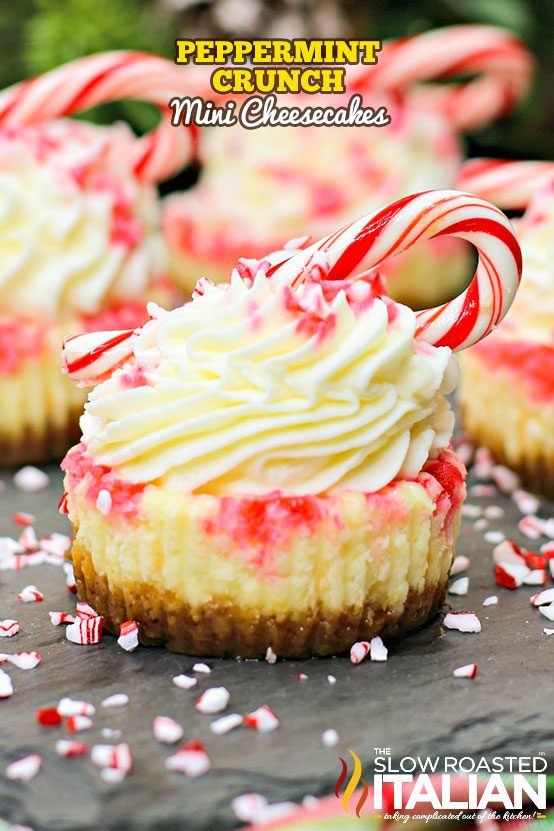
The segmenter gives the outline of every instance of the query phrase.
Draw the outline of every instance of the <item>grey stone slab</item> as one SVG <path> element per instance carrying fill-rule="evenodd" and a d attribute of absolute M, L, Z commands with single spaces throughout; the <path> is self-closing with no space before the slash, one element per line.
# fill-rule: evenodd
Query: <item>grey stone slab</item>
<path fill-rule="evenodd" d="M 531 588 L 511 592 L 496 587 L 491 566 L 491 545 L 473 528 L 474 520 L 464 520 L 458 551 L 471 557 L 469 596 L 449 599 L 450 607 L 477 610 L 483 625 L 479 636 L 443 631 L 439 618 L 417 634 L 391 647 L 388 663 L 352 666 L 347 657 L 276 663 L 208 660 L 213 674 L 200 677 L 197 689 L 185 693 L 172 684 L 172 675 L 190 671 L 195 659 L 150 648 L 126 655 L 109 635 L 96 647 L 79 647 L 65 641 L 63 630 L 50 625 L 49 610 L 72 611 L 75 599 L 66 592 L 61 569 L 47 566 L 0 574 L 0 618 L 15 617 L 23 623 L 20 635 L 0 642 L 0 651 L 36 649 L 42 653 L 43 663 L 33 671 L 11 670 L 16 695 L 0 703 L 0 817 L 31 826 L 36 831 L 222 831 L 238 827 L 230 809 L 231 798 L 248 791 L 261 792 L 272 801 L 299 800 L 306 794 L 330 793 L 339 773 L 338 756 L 352 748 L 369 760 L 375 746 L 391 746 L 394 756 L 417 755 L 545 754 L 554 760 L 554 734 L 548 696 L 554 685 L 554 640 L 541 633 L 547 620 L 528 604 Z M 105 785 L 88 759 L 60 760 L 53 751 L 56 739 L 70 737 L 65 728 L 40 728 L 35 721 L 35 708 L 55 704 L 64 695 L 87 699 L 97 707 L 93 730 L 79 736 L 90 744 L 104 742 L 101 727 L 117 727 L 132 747 L 135 767 L 131 776 L 119 785 Z M 208 717 L 199 715 L 193 707 L 198 692 L 212 685 L 224 685 L 232 692 L 230 711 L 246 713 L 267 702 L 281 718 L 281 727 L 270 735 L 259 735 L 244 727 L 222 738 L 211 735 Z M 163 760 L 172 751 L 155 743 L 151 723 L 158 714 L 170 715 L 185 727 L 185 739 L 202 738 L 213 762 L 213 772 L 195 782 L 164 770 Z M 0 534 L 14 534 L 10 518 L 14 510 L 28 510 L 37 516 L 37 532 L 69 531 L 66 520 L 55 512 L 61 492 L 61 477 L 51 468 L 51 486 L 35 495 L 16 493 L 5 474 L 6 490 L 0 494 Z M 7 764 L 33 751 L 43 755 L 43 771 L 28 784 L 10 782 L 2 775 Z M 506 496 L 480 501 L 504 506 L 506 517 L 488 525 L 524 543 L 517 529 L 518 512 Z M 19 589 L 33 582 L 46 594 L 43 604 L 20 604 L 14 599 Z M 114 692 L 126 692 L 132 701 L 125 709 L 104 710 L 99 702 Z M 453 679 L 453 668 L 475 660 L 480 670 L 476 681 Z M 341 739 L 337 748 L 324 748 L 320 737 L 327 728 L 336 728 Z M 499 606 L 482 608 L 482 600 L 490 594 L 499 595 Z M 299 671 L 309 675 L 304 683 L 295 678 Z M 328 673 L 338 678 L 334 687 L 327 682 Z M 543 503 L 545 517 L 553 506 Z"/>

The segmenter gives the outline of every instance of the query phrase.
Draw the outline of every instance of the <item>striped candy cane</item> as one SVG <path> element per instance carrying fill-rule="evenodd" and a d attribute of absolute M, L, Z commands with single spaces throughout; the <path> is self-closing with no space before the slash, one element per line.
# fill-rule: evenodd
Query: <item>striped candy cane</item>
<path fill-rule="evenodd" d="M 478 197 L 454 191 L 430 191 L 406 197 L 371 215 L 363 217 L 305 249 L 294 251 L 286 250 L 274 253 L 265 258 L 270 264 L 266 276 L 278 285 L 285 284 L 297 289 L 314 270 L 326 280 L 339 280 L 367 271 L 423 240 L 449 235 L 466 240 L 474 245 L 480 255 L 477 270 L 468 289 L 452 301 L 436 308 L 417 312 L 416 337 L 436 346 L 447 346 L 457 351 L 466 348 L 484 337 L 501 322 L 513 301 L 521 276 L 521 251 L 510 222 L 501 211 Z M 107 377 L 133 355 L 134 331 L 104 332 L 73 336 L 64 343 L 63 363 L 66 374 L 81 384 L 95 384 Z"/>
<path fill-rule="evenodd" d="M 190 160 L 194 147 L 194 133 L 192 129 L 171 127 L 168 103 L 173 96 L 183 94 L 184 74 L 174 64 L 160 57 L 143 53 L 122 51 L 101 53 L 73 61 L 35 78 L 12 86 L 0 92 L 0 125 L 30 125 L 80 112 L 97 105 L 123 99 L 143 100 L 154 104 L 162 114 L 161 123 L 151 133 L 133 141 L 125 155 L 140 179 L 151 182 L 161 181 L 177 172 Z"/>
<path fill-rule="evenodd" d="M 314 267 L 328 280 L 341 279 L 372 269 L 420 241 L 449 235 L 461 238 L 473 244 L 479 255 L 477 270 L 469 287 L 455 299 L 436 308 L 417 312 L 417 337 L 437 346 L 445 345 L 457 351 L 468 347 L 484 337 L 499 324 L 512 304 L 521 276 L 521 251 L 510 222 L 501 211 L 479 197 L 455 191 L 430 191 L 405 197 L 372 215 L 362 217 L 300 252 L 281 251 L 268 256 L 271 265 L 267 272 L 269 278 L 296 287 L 305 280 Z"/>
<path fill-rule="evenodd" d="M 554 162 L 544 161 L 510 161 L 495 159 L 474 159 L 465 163 L 460 171 L 456 184 L 459 189 L 477 194 L 503 209 L 522 211 L 526 209 L 533 194 L 543 186 L 554 181 Z"/>
<path fill-rule="evenodd" d="M 106 378 L 110 377 L 114 370 L 125 363 L 133 354 L 134 330 L 119 330 L 121 331 L 94 332 L 73 336 L 65 339 L 62 354 L 62 371 L 80 386 L 86 386 L 95 384 Z"/>
<path fill-rule="evenodd" d="M 384 44 L 376 66 L 356 66 L 348 69 L 347 82 L 349 91 L 371 92 L 375 90 L 383 90 L 392 94 L 404 94 L 416 106 L 443 111 L 454 126 L 460 130 L 471 130 L 485 125 L 511 111 L 528 90 L 533 72 L 533 59 L 527 47 L 509 31 L 494 27 L 474 25 L 443 28 Z M 430 85 L 432 81 L 444 80 L 475 74 L 474 80 L 446 85 Z"/>

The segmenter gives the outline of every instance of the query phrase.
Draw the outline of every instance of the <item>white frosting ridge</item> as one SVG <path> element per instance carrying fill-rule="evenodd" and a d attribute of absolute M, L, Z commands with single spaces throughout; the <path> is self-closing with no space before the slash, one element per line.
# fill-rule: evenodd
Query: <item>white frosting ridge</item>
<path fill-rule="evenodd" d="M 115 169 L 110 159 L 111 148 L 129 142 L 130 136 L 126 127 L 101 128 L 79 122 L 57 121 L 35 127 L 5 128 L 0 132 L 0 301 L 3 312 L 53 318 L 66 314 L 94 315 L 111 303 L 134 301 L 143 296 L 151 280 L 163 272 L 165 263 L 158 227 L 157 195 L 155 189 L 138 181 L 131 168 L 120 162 Z"/>
<path fill-rule="evenodd" d="M 257 494 L 279 490 L 291 494 L 317 494 L 352 489 L 374 492 L 398 477 L 415 477 L 428 459 L 450 443 L 454 419 L 443 394 L 452 390 L 451 350 L 414 342 L 415 315 L 409 308 L 373 297 L 372 287 L 361 281 L 325 300 L 321 287 L 311 282 L 292 295 L 288 287 L 272 285 L 260 270 L 253 281 L 241 279 L 236 271 L 229 284 L 216 287 L 205 280 L 191 303 L 150 320 L 134 338 L 134 359 L 92 390 L 81 421 L 83 440 L 97 463 L 111 466 L 118 477 L 134 483 L 161 482 L 171 489 L 219 494 Z"/>

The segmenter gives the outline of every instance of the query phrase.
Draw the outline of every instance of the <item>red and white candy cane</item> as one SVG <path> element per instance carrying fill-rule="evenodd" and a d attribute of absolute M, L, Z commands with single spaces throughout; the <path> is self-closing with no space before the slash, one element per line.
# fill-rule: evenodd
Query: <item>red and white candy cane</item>
<path fill-rule="evenodd" d="M 456 184 L 458 188 L 476 194 L 503 209 L 518 211 L 525 210 L 534 193 L 542 187 L 554 181 L 554 162 L 546 161 L 514 161 L 498 159 L 471 159 L 462 166 Z"/>
<path fill-rule="evenodd" d="M 143 53 L 122 51 L 101 53 L 70 62 L 33 79 L 13 85 L 0 93 L 0 125 L 29 125 L 81 112 L 97 105 L 124 99 L 144 100 L 155 105 L 162 114 L 162 120 L 158 127 L 144 137 L 134 140 L 125 152 L 138 177 L 144 181 L 157 182 L 169 177 L 182 168 L 191 158 L 194 146 L 194 129 L 171 127 L 168 103 L 172 97 L 183 94 L 185 85 L 183 72 L 167 59 Z"/>
<path fill-rule="evenodd" d="M 410 37 L 386 43 L 378 57 L 377 65 L 348 67 L 347 84 L 349 91 L 369 92 L 379 89 L 395 94 L 407 95 L 414 104 L 443 111 L 451 123 L 460 130 L 471 130 L 485 125 L 510 111 L 527 92 L 533 73 L 533 59 L 527 47 L 510 32 L 500 28 L 478 25 L 467 25 L 441 28 Z M 438 85 L 428 83 L 469 75 L 476 76 L 471 80 L 454 84 Z"/>
<path fill-rule="evenodd" d="M 114 370 L 125 363 L 133 354 L 134 330 L 121 330 L 108 332 L 93 332 L 69 337 L 64 340 L 62 355 L 62 366 L 63 372 L 80 386 L 93 385 L 111 376 Z"/>
<path fill-rule="evenodd" d="M 427 191 L 405 197 L 371 215 L 362 217 L 307 248 L 292 254 L 288 251 L 275 252 L 266 258 L 271 264 L 266 273 L 268 278 L 296 287 L 306 280 L 314 267 L 327 280 L 343 279 L 372 269 L 421 241 L 446 236 L 458 237 L 473 244 L 479 255 L 477 270 L 468 288 L 457 297 L 441 306 L 416 313 L 417 322 L 416 337 L 436 346 L 447 346 L 455 350 L 461 350 L 479 341 L 500 323 L 512 304 L 521 276 L 521 251 L 510 221 L 500 210 L 477 196 L 455 191 Z"/>

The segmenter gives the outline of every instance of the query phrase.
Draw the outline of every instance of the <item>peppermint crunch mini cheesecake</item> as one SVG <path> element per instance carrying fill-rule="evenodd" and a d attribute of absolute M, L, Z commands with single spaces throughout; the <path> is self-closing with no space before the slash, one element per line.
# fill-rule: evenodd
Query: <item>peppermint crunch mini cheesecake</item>
<path fill-rule="evenodd" d="M 356 639 L 404 634 L 424 624 L 440 607 L 452 559 L 464 493 L 465 470 L 449 446 L 454 419 L 445 395 L 453 390 L 457 368 L 447 339 L 459 347 L 484 333 L 491 315 L 477 308 L 471 333 L 467 333 L 467 314 L 459 313 L 462 329 L 452 317 L 452 303 L 433 311 L 432 320 L 388 299 L 376 277 L 340 280 L 341 258 L 359 254 L 361 245 L 377 262 L 395 238 L 401 251 L 419 237 L 417 221 L 426 222 L 426 234 L 444 232 L 461 217 L 488 219 L 483 248 L 506 268 L 496 314 L 505 313 L 517 282 L 517 244 L 505 217 L 486 203 L 451 191 L 418 195 L 351 225 L 299 255 L 239 262 L 228 285 L 199 281 L 192 301 L 169 313 L 151 304 L 151 318 L 141 329 L 69 339 L 63 355 L 67 373 L 80 383 L 95 384 L 81 420 L 82 440 L 63 460 L 69 516 L 75 528 L 72 556 L 79 590 L 115 633 L 125 619 L 139 622 L 142 643 L 166 643 L 171 650 L 204 655 L 262 656 L 270 646 L 280 656 L 326 655 L 347 649 Z M 477 278 L 483 283 L 489 273 L 479 267 Z"/>

